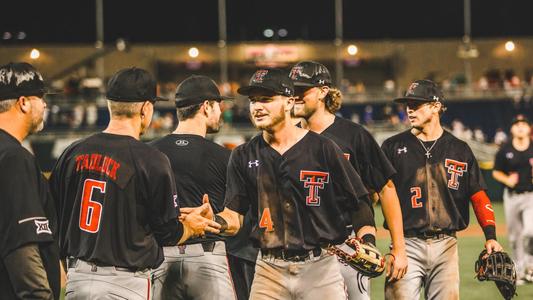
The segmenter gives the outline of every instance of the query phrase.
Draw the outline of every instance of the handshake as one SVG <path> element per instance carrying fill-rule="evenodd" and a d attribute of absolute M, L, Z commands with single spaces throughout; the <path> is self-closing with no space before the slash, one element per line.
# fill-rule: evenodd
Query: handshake
<path fill-rule="evenodd" d="M 202 201 L 202 205 L 198 207 L 188 207 L 180 208 L 180 215 L 178 219 L 183 225 L 184 233 L 180 241 L 180 243 L 191 237 L 203 237 L 207 232 L 215 234 L 221 233 L 223 225 L 215 221 L 214 214 L 207 194 L 205 194 Z"/>

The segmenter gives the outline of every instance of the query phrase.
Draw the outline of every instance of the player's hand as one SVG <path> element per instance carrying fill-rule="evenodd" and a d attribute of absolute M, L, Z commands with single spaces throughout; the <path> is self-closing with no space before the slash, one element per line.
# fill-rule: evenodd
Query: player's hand
<path fill-rule="evenodd" d="M 508 177 L 507 184 L 508 187 L 513 188 L 517 185 L 519 180 L 519 176 L 518 173 L 513 172 L 515 173 L 510 173 Z"/>
<path fill-rule="evenodd" d="M 401 250 L 395 249 L 393 248 L 389 257 L 387 261 L 386 270 L 386 275 L 388 282 L 393 282 L 399 280 L 403 278 L 407 271 L 408 266 L 408 262 L 406 253 L 405 249 Z"/>
<path fill-rule="evenodd" d="M 204 194 L 202 200 L 203 204 L 201 206 L 197 207 L 181 207 L 180 210 L 180 215 L 179 219 L 181 220 L 187 215 L 193 212 L 195 212 L 201 215 L 206 218 L 211 219 L 213 219 L 214 213 L 211 206 L 209 202 L 209 198 L 207 194 Z"/>
<path fill-rule="evenodd" d="M 212 220 L 204 217 L 200 214 L 198 210 L 190 213 L 185 216 L 180 220 L 183 224 L 183 225 L 188 227 L 192 233 L 193 236 L 204 236 L 206 232 L 217 234 L 221 233 L 220 232 L 220 225 Z"/>
<path fill-rule="evenodd" d="M 503 249 L 503 248 L 496 240 L 490 239 L 485 242 L 485 249 L 487 250 L 487 254 L 491 254 L 492 252 L 496 252 L 504 250 Z"/>

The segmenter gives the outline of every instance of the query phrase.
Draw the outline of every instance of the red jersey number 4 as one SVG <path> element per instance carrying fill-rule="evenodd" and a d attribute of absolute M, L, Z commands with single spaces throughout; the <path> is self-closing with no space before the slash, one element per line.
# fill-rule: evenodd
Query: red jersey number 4
<path fill-rule="evenodd" d="M 105 194 L 106 182 L 97 180 L 90 179 L 86 179 L 83 186 L 81 204 L 80 211 L 79 226 L 81 230 L 91 233 L 95 233 L 99 231 L 99 229 L 102 211 L 102 204 L 93 200 L 93 196 L 95 192 L 101 194 Z"/>

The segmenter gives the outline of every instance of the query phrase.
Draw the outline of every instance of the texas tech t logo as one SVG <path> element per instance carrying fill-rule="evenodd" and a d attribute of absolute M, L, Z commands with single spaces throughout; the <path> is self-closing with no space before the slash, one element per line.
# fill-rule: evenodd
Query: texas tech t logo
<path fill-rule="evenodd" d="M 306 198 L 306 204 L 309 206 L 320 206 L 320 202 L 319 189 L 324 189 L 325 184 L 329 182 L 329 172 L 312 171 L 308 171 L 302 170 L 300 173 L 300 181 L 304 182 L 304 188 L 309 188 L 309 192 Z"/>
<path fill-rule="evenodd" d="M 448 187 L 457 191 L 459 188 L 458 176 L 463 176 L 463 172 L 467 172 L 468 167 L 468 163 L 464 162 L 460 162 L 455 160 L 449 159 L 445 159 L 445 167 L 447 168 L 447 172 L 451 174 L 451 176 L 449 180 L 448 181 Z"/>

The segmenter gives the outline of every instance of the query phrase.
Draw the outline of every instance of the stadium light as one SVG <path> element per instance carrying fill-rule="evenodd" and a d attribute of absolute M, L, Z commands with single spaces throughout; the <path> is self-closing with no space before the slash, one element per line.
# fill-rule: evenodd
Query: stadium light
<path fill-rule="evenodd" d="M 39 50 L 34 48 L 34 49 L 31 50 L 30 54 L 30 58 L 34 60 L 38 59 L 40 56 L 40 52 Z"/>
<path fill-rule="evenodd" d="M 347 47 L 347 51 L 349 55 L 353 56 L 357 54 L 358 52 L 358 50 L 357 46 L 356 46 L 352 44 Z"/>
<path fill-rule="evenodd" d="M 282 37 L 286 37 L 288 34 L 288 30 L 284 28 L 282 28 L 278 30 L 278 36 Z"/>
<path fill-rule="evenodd" d="M 199 55 L 199 49 L 195 47 L 191 47 L 188 51 L 188 53 L 189 57 L 194 58 L 198 57 Z"/>
<path fill-rule="evenodd" d="M 507 41 L 505 44 L 505 49 L 507 52 L 511 52 L 515 50 L 515 45 L 513 41 Z"/>
<path fill-rule="evenodd" d="M 263 35 L 267 38 L 269 38 L 273 37 L 274 33 L 274 31 L 272 29 L 268 28 L 263 31 Z"/>

